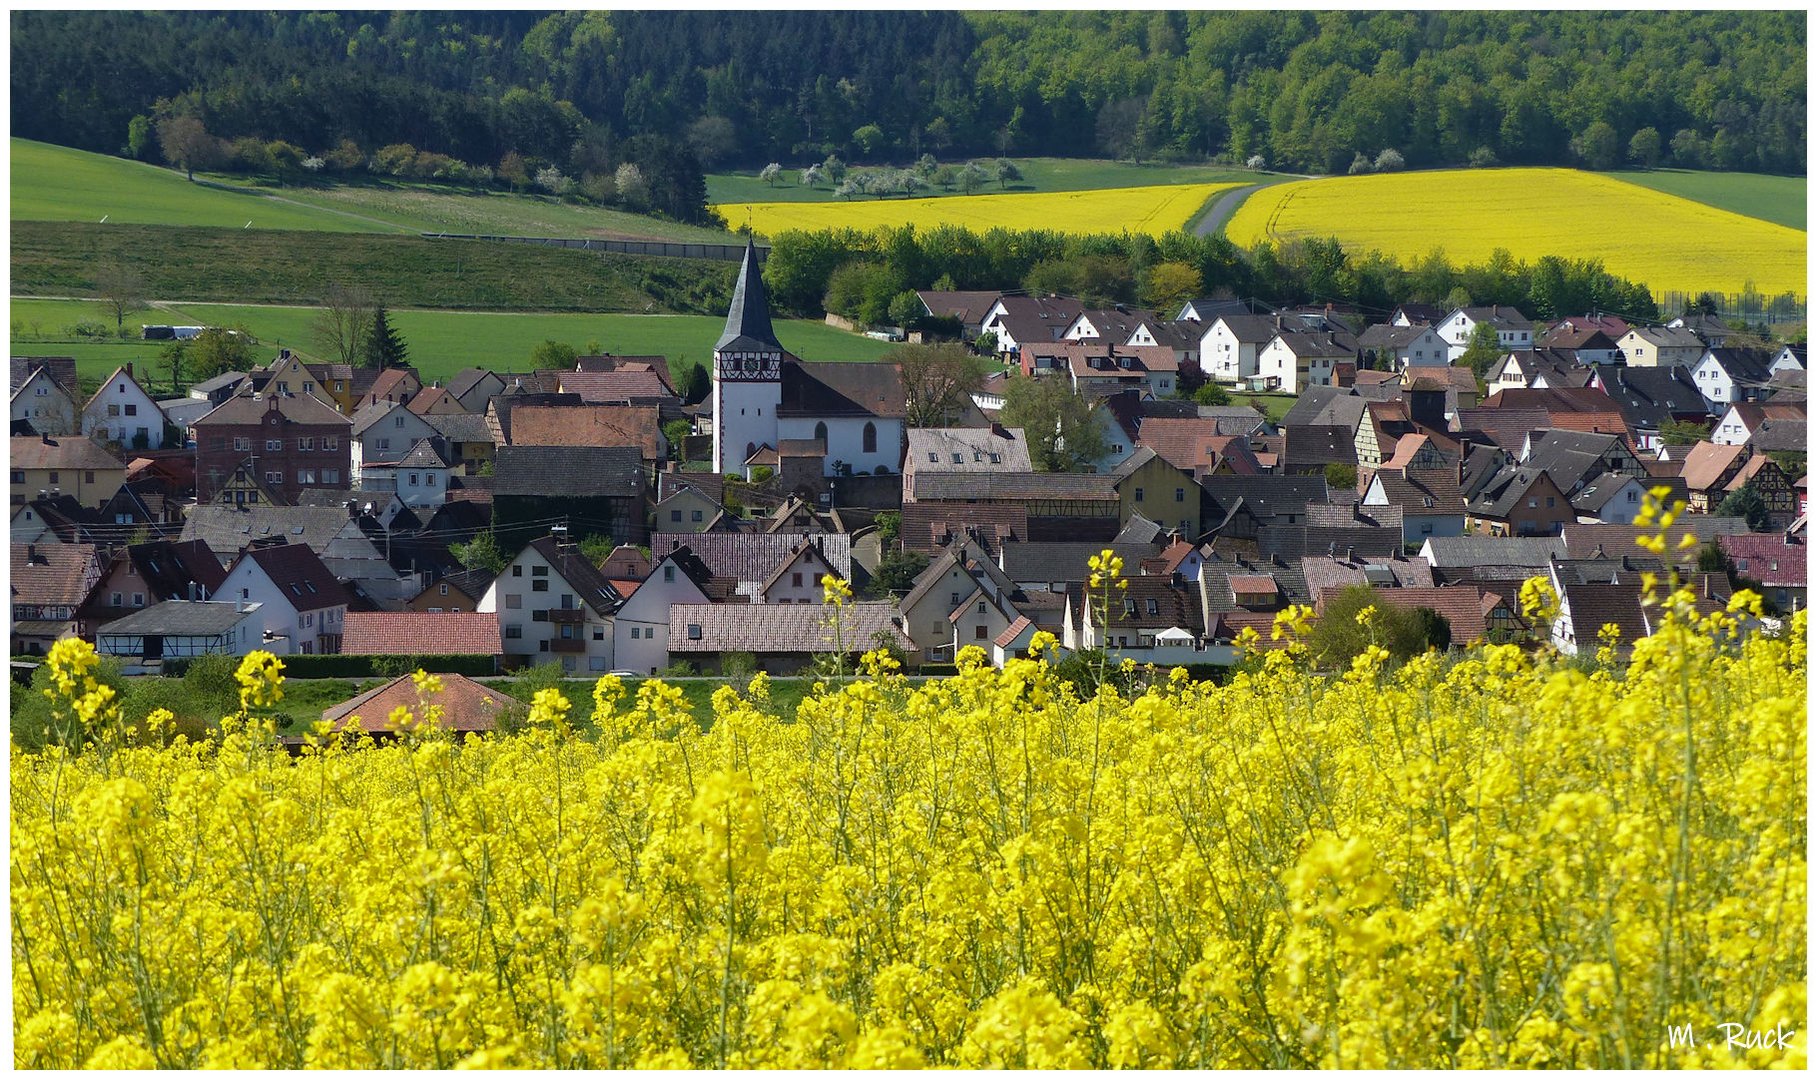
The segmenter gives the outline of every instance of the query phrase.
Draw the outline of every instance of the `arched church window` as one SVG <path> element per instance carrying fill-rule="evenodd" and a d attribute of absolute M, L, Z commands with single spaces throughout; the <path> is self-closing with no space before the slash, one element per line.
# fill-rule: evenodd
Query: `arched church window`
<path fill-rule="evenodd" d="M 814 432 L 814 439 L 821 441 L 825 445 L 828 438 L 828 430 L 825 422 L 818 422 L 815 427 Z"/>
<path fill-rule="evenodd" d="M 875 453 L 877 449 L 877 435 L 875 423 L 867 421 L 863 429 L 862 440 L 862 450 L 866 453 Z"/>

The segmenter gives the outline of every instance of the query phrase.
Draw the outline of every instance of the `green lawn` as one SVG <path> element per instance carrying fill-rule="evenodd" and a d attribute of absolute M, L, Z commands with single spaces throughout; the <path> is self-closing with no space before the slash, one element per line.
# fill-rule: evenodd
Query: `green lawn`
<path fill-rule="evenodd" d="M 1238 182 L 1251 183 L 1271 175 L 1213 166 L 1133 165 L 1129 163 L 1087 159 L 1032 158 L 1014 159 L 1024 179 L 1008 183 L 1007 189 L 993 180 L 978 193 L 1072 191 L 1155 185 Z M 834 185 L 828 183 L 812 189 L 799 185 L 802 164 L 785 170 L 782 179 L 773 187 L 762 182 L 755 171 L 707 175 L 708 203 L 803 202 L 835 201 Z M 935 187 L 928 195 L 963 194 L 956 189 L 948 194 Z"/>
<path fill-rule="evenodd" d="M 1746 173 L 1694 171 L 1679 169 L 1661 169 L 1650 171 L 1625 171 L 1613 173 L 1617 178 L 1662 192 L 1705 203 L 1712 206 L 1800 230 L 1806 229 L 1807 201 L 1807 178 Z"/>
<path fill-rule="evenodd" d="M 391 311 L 392 323 L 409 347 L 411 361 L 426 378 L 445 378 L 468 366 L 483 366 L 502 371 L 528 371 L 530 351 L 543 340 L 554 339 L 584 351 L 593 346 L 622 355 L 655 354 L 667 356 L 677 379 L 683 367 L 704 361 L 725 325 L 722 316 L 466 312 L 400 309 Z M 112 322 L 99 303 L 12 299 L 12 355 L 67 355 L 76 357 L 80 374 L 100 379 L 126 361 L 156 370 L 160 344 L 140 341 L 105 343 L 71 341 L 61 329 L 82 320 Z M 143 323 L 243 326 L 261 341 L 260 357 L 270 357 L 281 344 L 313 357 L 316 349 L 308 329 L 318 309 L 292 306 L 181 304 L 129 316 L 130 328 Z M 809 320 L 777 320 L 778 337 L 792 352 L 806 360 L 873 361 L 893 346 Z"/>
<path fill-rule="evenodd" d="M 250 221 L 252 230 L 299 229 L 345 232 L 395 232 L 397 228 L 276 201 L 254 192 L 236 192 L 190 183 L 180 173 L 146 164 L 16 138 L 11 140 L 11 220 L 100 221 L 103 217 L 115 224 L 156 224 L 241 229 Z"/>
<path fill-rule="evenodd" d="M 1295 396 L 1275 393 L 1260 393 L 1230 392 L 1231 404 L 1258 406 L 1264 410 L 1271 421 L 1278 424 L 1297 399 Z"/>

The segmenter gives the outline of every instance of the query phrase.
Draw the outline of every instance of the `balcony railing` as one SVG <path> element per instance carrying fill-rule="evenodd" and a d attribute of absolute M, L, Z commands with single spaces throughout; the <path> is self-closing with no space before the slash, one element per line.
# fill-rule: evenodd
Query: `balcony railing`
<path fill-rule="evenodd" d="M 581 638 L 566 639 L 562 638 L 555 638 L 550 640 L 550 651 L 558 653 L 581 653 L 586 651 L 586 641 Z"/>
<path fill-rule="evenodd" d="M 585 616 L 584 610 L 579 608 L 552 608 L 547 610 L 547 616 L 546 621 L 557 624 L 578 624 L 584 622 Z"/>

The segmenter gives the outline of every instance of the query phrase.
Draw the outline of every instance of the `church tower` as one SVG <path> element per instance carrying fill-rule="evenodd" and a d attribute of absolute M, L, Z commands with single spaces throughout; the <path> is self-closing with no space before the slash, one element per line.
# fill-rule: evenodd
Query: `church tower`
<path fill-rule="evenodd" d="M 721 475 L 740 470 L 751 453 L 765 445 L 776 448 L 779 440 L 776 410 L 780 403 L 783 349 L 775 337 L 753 242 L 749 238 L 724 330 L 714 349 L 711 385 L 714 422 L 713 470 Z"/>

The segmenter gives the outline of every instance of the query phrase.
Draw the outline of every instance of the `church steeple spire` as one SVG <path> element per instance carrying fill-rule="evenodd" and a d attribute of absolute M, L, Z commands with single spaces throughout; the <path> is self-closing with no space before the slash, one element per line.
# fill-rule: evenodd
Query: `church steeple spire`
<path fill-rule="evenodd" d="M 728 314 L 725 330 L 715 346 L 715 352 L 782 351 L 782 347 L 776 339 L 772 325 L 764 286 L 752 238 L 747 237 L 747 245 Z"/>

